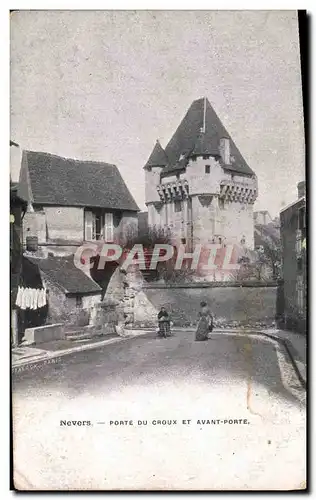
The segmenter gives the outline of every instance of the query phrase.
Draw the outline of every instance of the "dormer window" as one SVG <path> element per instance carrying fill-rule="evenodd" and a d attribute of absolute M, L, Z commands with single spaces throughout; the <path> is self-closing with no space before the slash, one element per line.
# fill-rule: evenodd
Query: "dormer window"
<path fill-rule="evenodd" d="M 230 163 L 231 158 L 230 153 L 230 142 L 229 138 L 225 137 L 224 137 L 220 139 L 220 151 L 222 160 L 225 165 L 229 165 Z"/>

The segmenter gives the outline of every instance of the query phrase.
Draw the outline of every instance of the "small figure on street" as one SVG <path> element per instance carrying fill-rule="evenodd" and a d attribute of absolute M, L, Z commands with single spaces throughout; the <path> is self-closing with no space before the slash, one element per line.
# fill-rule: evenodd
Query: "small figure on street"
<path fill-rule="evenodd" d="M 170 318 L 168 313 L 165 308 L 166 307 L 161 307 L 161 308 L 158 314 L 158 321 L 159 327 L 158 332 L 158 336 L 166 338 L 168 336 L 170 336 Z"/>
<path fill-rule="evenodd" d="M 199 315 L 199 319 L 196 332 L 195 339 L 197 341 L 203 341 L 208 340 L 209 336 L 209 333 L 211 333 L 213 329 L 213 316 L 206 302 L 202 301 L 200 304 L 201 309 L 200 310 Z"/>

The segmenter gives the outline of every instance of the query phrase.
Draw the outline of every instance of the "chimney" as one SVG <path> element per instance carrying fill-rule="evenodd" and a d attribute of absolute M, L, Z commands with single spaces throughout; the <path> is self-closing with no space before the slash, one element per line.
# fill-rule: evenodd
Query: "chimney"
<path fill-rule="evenodd" d="M 222 160 L 226 166 L 230 164 L 230 139 L 225 137 L 220 139 L 220 152 Z"/>
<path fill-rule="evenodd" d="M 301 198 L 305 196 L 306 194 L 306 192 L 305 181 L 302 181 L 297 184 L 298 196 L 298 198 Z"/>

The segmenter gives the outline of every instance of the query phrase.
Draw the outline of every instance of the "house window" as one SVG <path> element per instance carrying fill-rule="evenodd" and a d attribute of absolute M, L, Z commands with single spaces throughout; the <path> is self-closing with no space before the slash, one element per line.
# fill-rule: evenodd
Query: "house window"
<path fill-rule="evenodd" d="M 104 240 L 108 242 L 113 241 L 114 230 L 113 215 L 112 213 L 108 213 L 102 210 L 85 210 L 85 240 L 87 241 Z"/>
<path fill-rule="evenodd" d="M 302 239 L 304 239 L 306 235 L 306 220 L 305 216 L 306 214 L 305 207 L 299 209 L 298 218 L 298 229 L 301 231 Z"/>
<path fill-rule="evenodd" d="M 114 231 L 113 218 L 113 214 L 111 213 L 105 213 L 104 216 L 104 240 L 107 242 L 112 242 L 114 237 Z"/>
<path fill-rule="evenodd" d="M 181 212 L 182 210 L 182 206 L 181 201 L 177 201 L 177 199 L 174 203 L 174 211 L 177 212 Z"/>
<path fill-rule="evenodd" d="M 301 208 L 299 211 L 298 225 L 298 229 L 302 230 L 303 229 L 305 228 L 305 208 Z"/>
<path fill-rule="evenodd" d="M 76 308 L 82 308 L 83 303 L 82 298 L 82 296 L 77 295 L 76 298 Z"/>
<path fill-rule="evenodd" d="M 206 174 L 210 174 L 210 165 L 205 165 L 205 172 Z"/>

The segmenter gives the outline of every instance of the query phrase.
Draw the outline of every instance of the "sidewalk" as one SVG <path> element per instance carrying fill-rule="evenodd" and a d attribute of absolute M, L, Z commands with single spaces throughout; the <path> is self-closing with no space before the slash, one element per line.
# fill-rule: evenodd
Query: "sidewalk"
<path fill-rule="evenodd" d="M 123 337 L 112 334 L 102 336 L 73 340 L 60 340 L 42 343 L 38 347 L 28 346 L 21 346 L 13 348 L 11 352 L 12 360 L 12 371 L 21 371 L 27 366 L 39 363 L 51 363 L 56 362 L 57 358 L 73 353 L 92 349 L 115 343 L 124 341 L 140 335 L 144 335 L 152 331 L 148 329 L 146 330 L 125 330 L 125 336 Z"/>

